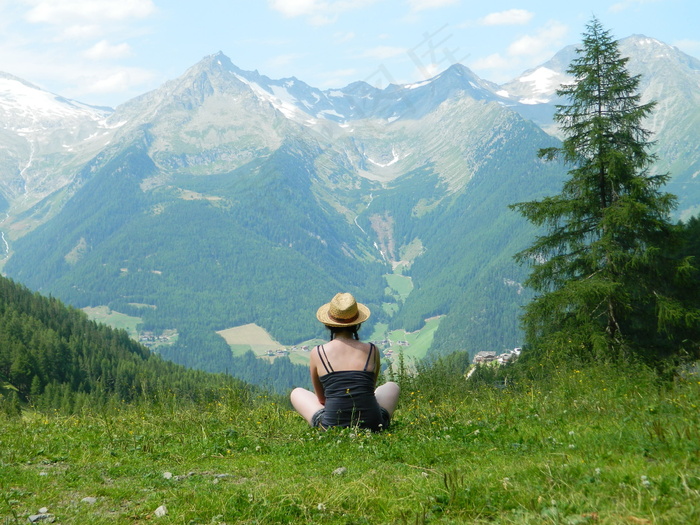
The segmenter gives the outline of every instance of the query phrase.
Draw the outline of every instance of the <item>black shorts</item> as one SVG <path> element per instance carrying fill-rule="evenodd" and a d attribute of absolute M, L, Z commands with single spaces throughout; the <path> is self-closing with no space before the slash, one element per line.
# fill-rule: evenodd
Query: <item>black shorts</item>
<path fill-rule="evenodd" d="M 323 416 L 325 412 L 325 407 L 315 412 L 311 419 L 311 426 L 315 428 L 324 428 L 322 424 Z M 386 430 L 389 426 L 391 417 L 389 413 L 385 408 L 380 406 L 381 417 L 383 422 L 379 430 Z"/>

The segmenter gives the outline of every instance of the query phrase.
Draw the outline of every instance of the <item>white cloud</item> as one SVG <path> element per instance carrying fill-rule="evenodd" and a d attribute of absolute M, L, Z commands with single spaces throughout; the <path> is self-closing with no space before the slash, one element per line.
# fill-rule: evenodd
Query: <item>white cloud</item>
<path fill-rule="evenodd" d="M 698 56 L 700 53 L 700 40 L 695 40 L 686 39 L 680 40 L 671 43 L 682 51 L 693 56 Z"/>
<path fill-rule="evenodd" d="M 608 10 L 613 13 L 617 13 L 639 5 L 654 3 L 661 0 L 624 0 L 612 5 Z"/>
<path fill-rule="evenodd" d="M 56 25 L 75 25 L 76 21 L 81 20 L 94 22 L 111 21 L 119 21 L 145 18 L 153 14 L 156 9 L 152 0 L 31 0 L 27 2 L 34 6 L 27 12 L 26 19 L 31 23 L 44 23 Z"/>
<path fill-rule="evenodd" d="M 351 68 L 346 69 L 338 70 L 328 73 L 329 76 L 352 77 L 356 76 L 358 73 L 357 69 Z"/>
<path fill-rule="evenodd" d="M 444 70 L 444 68 L 442 65 L 435 63 L 429 63 L 424 65 L 417 67 L 414 73 L 415 78 L 418 78 L 422 80 L 427 80 L 432 78 L 436 76 Z"/>
<path fill-rule="evenodd" d="M 87 24 L 83 25 L 72 25 L 65 28 L 62 32 L 63 39 L 72 40 L 88 40 L 96 38 L 103 35 L 103 29 L 100 25 L 94 24 Z"/>
<path fill-rule="evenodd" d="M 526 25 L 534 17 L 534 13 L 521 9 L 511 9 L 505 11 L 497 12 L 489 14 L 479 20 L 480 25 L 488 26 L 503 25 Z"/>
<path fill-rule="evenodd" d="M 91 104 L 112 105 L 151 88 L 156 81 L 162 81 L 155 73 L 142 68 L 126 67 L 118 62 L 136 55 L 131 38 L 144 33 L 144 23 L 149 23 L 148 18 L 157 12 L 153 0 L 15 0 L 8 2 L 0 1 L 1 22 L 0 47 L 3 69 L 55 93 Z"/>
<path fill-rule="evenodd" d="M 533 56 L 538 55 L 547 49 L 555 47 L 560 47 L 564 38 L 568 32 L 568 27 L 564 24 L 554 21 L 552 21 L 537 31 L 535 35 L 526 35 L 514 41 L 508 48 L 508 54 L 512 56 Z"/>
<path fill-rule="evenodd" d="M 81 92 L 88 94 L 121 93 L 128 91 L 133 88 L 143 85 L 152 81 L 154 77 L 151 72 L 137 68 L 121 68 L 123 69 L 109 71 L 98 75 L 91 75 L 83 80 L 85 87 Z"/>
<path fill-rule="evenodd" d="M 477 70 L 485 70 L 502 69 L 510 67 L 511 65 L 509 61 L 498 53 L 496 53 L 476 60 L 470 63 L 470 68 Z"/>
<path fill-rule="evenodd" d="M 279 67 L 288 65 L 300 59 L 305 57 L 307 55 L 294 53 L 290 53 L 288 54 L 282 54 L 267 60 L 266 65 L 270 67 Z"/>
<path fill-rule="evenodd" d="M 565 44 L 565 39 L 569 31 L 568 26 L 556 21 L 550 21 L 532 34 L 525 35 L 513 41 L 507 48 L 505 53 L 496 53 L 470 61 L 469 66 L 478 73 L 487 72 L 491 81 L 499 83 L 509 81 L 518 73 L 548 59 Z"/>
<path fill-rule="evenodd" d="M 36 26 L 48 28 L 47 33 L 53 31 L 51 41 L 56 42 L 93 40 L 98 38 L 102 39 L 109 33 L 120 33 L 120 39 L 125 39 L 125 33 L 134 33 L 134 21 L 144 20 L 157 12 L 152 0 L 23 0 L 24 5 L 30 6 L 22 15 L 24 20 Z"/>
<path fill-rule="evenodd" d="M 84 52 L 83 56 L 92 60 L 115 59 L 123 58 L 131 55 L 132 53 L 131 47 L 126 43 L 114 45 L 105 40 L 101 40 L 92 47 Z"/>
<path fill-rule="evenodd" d="M 398 56 L 407 52 L 405 48 L 400 47 L 386 46 L 378 46 L 373 48 L 372 48 L 365 51 L 358 57 L 363 58 L 367 58 L 378 59 L 382 60 Z"/>
<path fill-rule="evenodd" d="M 415 12 L 432 9 L 436 9 L 458 4 L 460 0 L 407 0 L 412 12 Z"/>
<path fill-rule="evenodd" d="M 347 11 L 359 9 L 372 4 L 379 0 L 268 0 L 269 7 L 274 10 L 289 18 L 302 17 L 307 17 L 310 24 L 319 26 L 329 24 L 335 22 L 340 14 Z"/>
<path fill-rule="evenodd" d="M 351 31 L 352 32 L 338 32 L 333 35 L 335 40 L 335 43 L 339 44 L 340 43 L 345 43 L 355 39 L 356 38 L 356 34 L 355 33 Z"/>
<path fill-rule="evenodd" d="M 288 17 L 293 17 L 305 15 L 314 15 L 326 8 L 326 3 L 318 0 L 270 0 L 269 4 L 272 9 L 277 11 Z"/>
<path fill-rule="evenodd" d="M 335 88 L 347 85 L 349 79 L 354 79 L 359 75 L 358 70 L 351 68 L 345 69 L 323 73 L 317 76 L 320 80 L 320 87 L 325 88 Z"/>

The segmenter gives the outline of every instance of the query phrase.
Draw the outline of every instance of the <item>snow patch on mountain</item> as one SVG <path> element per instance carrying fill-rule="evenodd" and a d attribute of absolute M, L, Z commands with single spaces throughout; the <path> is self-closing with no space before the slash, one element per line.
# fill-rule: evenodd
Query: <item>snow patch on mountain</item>
<path fill-rule="evenodd" d="M 272 93 L 271 93 L 258 84 L 247 79 L 243 75 L 235 74 L 236 78 L 245 84 L 261 99 L 267 102 L 289 119 L 309 126 L 308 115 L 297 107 L 298 100 L 290 94 L 286 88 L 279 86 L 271 86 Z"/>
<path fill-rule="evenodd" d="M 560 84 L 561 78 L 560 74 L 546 67 L 539 67 L 530 73 L 519 78 L 520 83 L 529 84 L 529 90 L 534 96 L 521 99 L 520 102 L 524 104 L 541 104 L 548 103 L 552 94 L 554 94 Z"/>
<path fill-rule="evenodd" d="M 404 88 L 405 89 L 411 90 L 416 89 L 432 83 L 433 79 L 423 81 L 419 82 L 405 85 Z"/>
<path fill-rule="evenodd" d="M 322 110 L 316 115 L 320 118 L 326 118 L 326 116 L 332 116 L 343 120 L 346 118 L 335 110 Z"/>
<path fill-rule="evenodd" d="M 7 129 L 12 129 L 21 135 L 51 128 L 64 126 L 73 120 L 89 120 L 103 124 L 105 119 L 112 111 L 103 110 L 60 97 L 13 77 L 9 75 L 0 74 L 0 111 L 2 115 L 3 127 Z"/>

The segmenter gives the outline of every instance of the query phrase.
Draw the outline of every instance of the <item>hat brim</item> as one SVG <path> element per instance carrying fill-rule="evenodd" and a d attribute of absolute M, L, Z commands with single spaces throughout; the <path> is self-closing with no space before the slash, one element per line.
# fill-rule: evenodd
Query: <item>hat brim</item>
<path fill-rule="evenodd" d="M 330 303 L 326 303 L 317 310 L 316 318 L 326 326 L 335 327 L 347 327 L 361 324 L 369 318 L 371 314 L 368 307 L 361 303 L 357 303 L 358 315 L 352 321 L 344 322 L 340 322 L 336 319 L 331 318 L 329 314 L 330 310 Z"/>

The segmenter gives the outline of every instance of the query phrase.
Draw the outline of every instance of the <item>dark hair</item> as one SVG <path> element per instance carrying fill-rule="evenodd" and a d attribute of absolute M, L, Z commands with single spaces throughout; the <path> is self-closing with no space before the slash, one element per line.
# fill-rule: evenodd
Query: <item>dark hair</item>
<path fill-rule="evenodd" d="M 327 326 L 330 332 L 330 339 L 333 340 L 338 333 L 345 332 L 351 332 L 354 339 L 359 341 L 359 337 L 358 332 L 361 326 L 361 322 L 360 324 L 345 326 L 343 327 Z"/>

